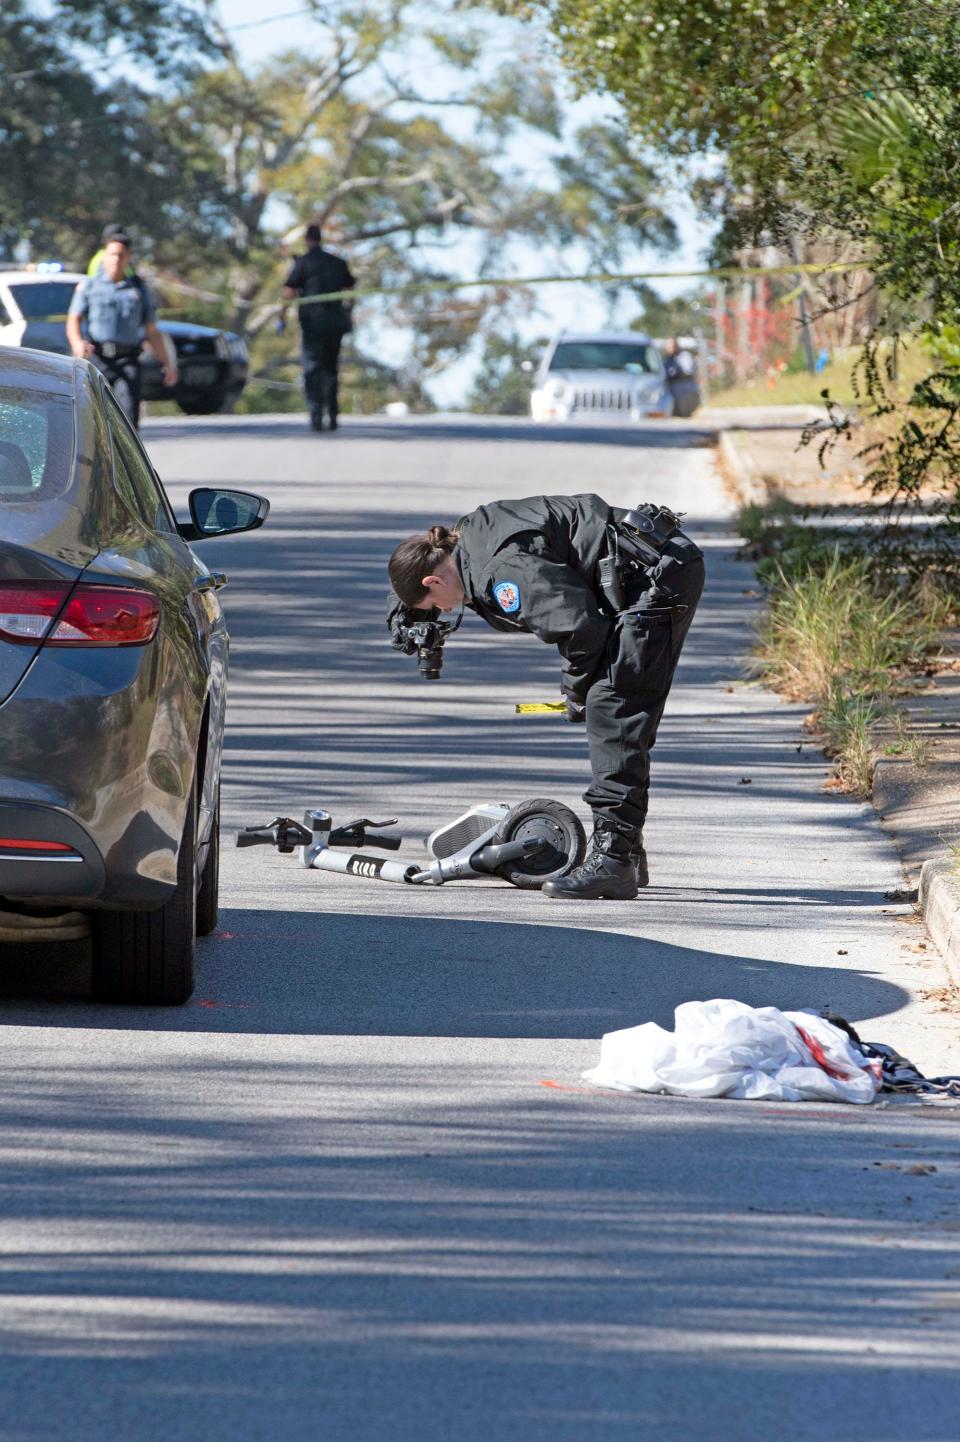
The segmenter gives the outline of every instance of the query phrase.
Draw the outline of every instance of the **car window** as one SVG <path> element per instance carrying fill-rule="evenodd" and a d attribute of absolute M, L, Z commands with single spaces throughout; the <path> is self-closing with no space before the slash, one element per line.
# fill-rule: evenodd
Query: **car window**
<path fill-rule="evenodd" d="M 172 510 L 159 482 L 143 453 L 139 443 L 134 437 L 123 414 L 110 392 L 107 396 L 110 429 L 113 442 L 116 480 L 119 491 L 129 505 L 132 501 L 140 516 L 154 530 L 170 533 L 177 533 L 176 523 Z"/>
<path fill-rule="evenodd" d="M 0 501 L 23 503 L 48 500 L 65 492 L 69 487 L 73 473 L 74 437 L 73 405 L 70 398 L 20 387 L 0 386 Z"/>
<path fill-rule="evenodd" d="M 65 318 L 77 284 L 76 280 L 66 281 L 62 280 L 9 285 L 10 293 L 16 305 L 26 319 L 42 319 Z"/>
<path fill-rule="evenodd" d="M 654 348 L 643 342 L 638 343 L 603 341 L 570 341 L 558 343 L 549 365 L 549 370 L 610 370 L 653 374 L 659 372 L 659 362 Z"/>

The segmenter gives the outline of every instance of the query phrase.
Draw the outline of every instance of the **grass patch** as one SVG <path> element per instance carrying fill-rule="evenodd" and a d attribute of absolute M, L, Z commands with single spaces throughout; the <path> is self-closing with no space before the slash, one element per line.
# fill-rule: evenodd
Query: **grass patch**
<path fill-rule="evenodd" d="M 878 586 L 865 556 L 845 556 L 837 545 L 827 556 L 817 555 L 818 564 L 799 571 L 778 568 L 766 613 L 760 625 L 758 653 L 762 677 L 789 698 L 823 703 L 838 682 L 851 694 L 884 695 L 898 688 L 896 683 L 925 660 L 947 616 L 946 605 L 934 601 L 922 608 L 911 594 L 901 595 Z"/>
<path fill-rule="evenodd" d="M 831 688 L 818 713 L 818 723 L 824 739 L 824 751 L 835 764 L 835 773 L 844 790 L 861 797 L 869 796 L 872 788 L 876 755 L 872 731 L 884 714 L 884 707 L 879 699 L 860 693 L 851 693 L 839 682 Z"/>
<path fill-rule="evenodd" d="M 874 733 L 880 721 L 893 724 L 893 738 L 886 753 L 901 755 L 919 765 L 926 763 L 929 742 L 909 734 L 908 717 L 893 706 L 893 698 L 909 689 L 917 672 L 926 668 L 954 608 L 937 587 L 878 570 L 862 541 L 848 540 L 842 545 L 834 533 L 804 523 L 801 510 L 781 501 L 776 507 L 744 507 L 741 527 L 769 600 L 759 626 L 754 668 L 761 680 L 788 698 L 814 703 L 814 722 L 843 789 L 859 796 L 869 795 L 879 747 Z"/>
<path fill-rule="evenodd" d="M 822 391 L 828 389 L 833 399 L 842 405 L 852 405 L 855 400 L 852 377 L 853 368 L 858 352 L 832 360 L 818 374 L 811 374 L 807 371 L 784 372 L 775 378 L 762 375 L 741 383 L 711 393 L 708 404 L 712 408 L 733 408 L 788 405 L 823 405 Z"/>
<path fill-rule="evenodd" d="M 861 356 L 860 347 L 854 347 L 848 351 L 839 353 L 816 375 L 805 370 L 781 372 L 777 377 L 761 375 L 739 384 L 711 392 L 708 404 L 712 408 L 754 407 L 776 405 L 823 405 L 823 391 L 828 390 L 832 399 L 842 406 L 849 407 L 857 404 L 853 377 L 854 369 Z M 898 389 L 905 397 L 930 369 L 929 356 L 922 347 L 901 345 L 898 351 Z"/>

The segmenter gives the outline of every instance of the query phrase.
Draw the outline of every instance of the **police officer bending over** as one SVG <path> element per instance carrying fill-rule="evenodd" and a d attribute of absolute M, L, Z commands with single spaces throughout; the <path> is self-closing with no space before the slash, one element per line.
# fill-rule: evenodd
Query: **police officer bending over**
<path fill-rule="evenodd" d="M 130 237 L 121 231 L 113 234 L 104 247 L 100 267 L 78 285 L 70 305 L 66 324 L 67 336 L 73 355 L 80 359 L 89 359 L 103 372 L 128 418 L 135 427 L 139 424 L 140 394 L 139 356 L 145 337 L 163 370 L 164 383 L 170 388 L 177 383 L 176 365 L 168 363 L 166 347 L 155 321 L 155 306 L 151 291 L 131 267 Z"/>
<path fill-rule="evenodd" d="M 649 759 L 680 652 L 702 592 L 704 577 L 703 555 L 665 508 L 644 504 L 629 512 L 610 506 L 595 494 L 490 502 L 462 519 L 452 531 L 438 525 L 401 543 L 391 556 L 388 624 L 399 646 L 405 624 L 467 605 L 497 631 L 528 631 L 559 648 L 563 664 L 562 688 L 570 721 L 586 723 L 593 780 L 584 797 L 594 812 L 593 848 L 582 866 L 543 887 L 545 893 L 558 898 L 631 899 L 649 881 L 642 833 L 648 806 Z"/>

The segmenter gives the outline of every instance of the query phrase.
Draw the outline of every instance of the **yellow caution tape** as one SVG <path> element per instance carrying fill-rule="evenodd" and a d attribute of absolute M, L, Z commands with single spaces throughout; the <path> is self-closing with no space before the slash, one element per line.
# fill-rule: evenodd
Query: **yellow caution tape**
<path fill-rule="evenodd" d="M 518 703 L 515 707 L 515 711 L 518 715 L 563 713 L 566 711 L 566 704 L 563 700 L 555 702 L 531 703 Z"/>
<path fill-rule="evenodd" d="M 736 281 L 765 276 L 818 275 L 869 268 L 869 258 L 863 257 L 855 261 L 797 262 L 774 266 L 728 266 L 682 270 L 603 271 L 580 273 L 554 273 L 524 276 L 477 277 L 469 279 L 432 280 L 395 285 L 363 286 L 312 296 L 298 297 L 283 303 L 293 308 L 373 297 L 398 297 L 437 294 L 480 288 L 507 288 L 550 285 L 626 283 L 643 280 L 677 280 L 712 279 Z M 193 308 L 190 304 L 164 307 L 158 314 L 171 316 Z M 187 289 L 168 279 L 157 282 L 159 286 Z M 237 297 L 225 295 L 219 298 L 226 303 L 233 303 Z M 203 292 L 203 299 L 215 299 L 212 292 Z"/>
<path fill-rule="evenodd" d="M 402 297 L 479 288 L 505 288 L 576 283 L 599 284 L 624 283 L 641 280 L 716 279 L 742 280 L 764 276 L 815 275 L 868 268 L 869 261 L 864 258 L 853 262 L 799 262 L 773 266 L 728 266 L 683 270 L 609 271 L 580 273 L 553 273 L 521 277 L 483 277 L 468 279 L 434 280 L 386 286 L 364 286 L 313 296 L 298 297 L 284 303 L 295 308 L 344 300 L 349 301 L 369 296 Z"/>

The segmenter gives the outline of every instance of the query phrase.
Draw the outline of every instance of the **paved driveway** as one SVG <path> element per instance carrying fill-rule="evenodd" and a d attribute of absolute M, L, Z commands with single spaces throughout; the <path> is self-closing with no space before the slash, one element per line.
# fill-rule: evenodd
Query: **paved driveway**
<path fill-rule="evenodd" d="M 620 505 L 645 497 L 679 506 L 708 554 L 709 583 L 657 744 L 648 838 L 653 885 L 637 902 L 565 905 L 490 882 L 417 890 L 313 873 L 269 851 L 225 851 L 221 930 L 203 945 L 196 1001 L 177 1012 L 98 1008 L 84 1000 L 82 966 L 34 982 L 12 975 L 5 1006 L 0 1195 L 0 1359 L 10 1439 L 388 1439 L 399 1442 L 621 1442 L 806 1442 L 867 1427 L 876 1442 L 946 1442 L 954 1436 L 958 1306 L 956 1111 L 694 1103 L 596 1093 L 579 1084 L 603 1031 L 651 1018 L 669 1024 L 677 1002 L 720 995 L 787 1007 L 831 1005 L 933 1069 L 957 1068 L 953 1019 L 914 997 L 944 984 L 941 964 L 904 906 L 887 901 L 900 870 L 870 811 L 823 793 L 824 765 L 801 733 L 802 711 L 743 683 L 753 591 L 728 529 L 729 507 L 698 431 L 681 425 L 546 433 L 519 421 L 348 421 L 336 437 L 310 435 L 297 418 L 152 422 L 145 436 L 178 504 L 191 484 L 230 483 L 265 490 L 275 506 L 266 531 L 205 548 L 232 576 L 225 598 L 235 645 L 223 803 L 225 830 L 324 804 L 338 818 L 398 815 L 413 855 L 429 829 L 477 800 L 552 795 L 576 807 L 587 776 L 583 732 L 555 718 L 516 718 L 514 702 L 555 697 L 558 658 L 533 638 L 500 637 L 471 617 L 447 648 L 443 680 L 431 684 L 388 648 L 382 621 L 385 558 L 401 536 L 500 496 L 591 489 Z"/>

